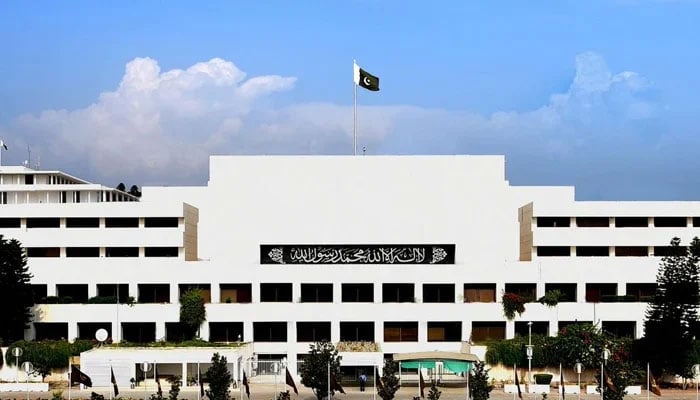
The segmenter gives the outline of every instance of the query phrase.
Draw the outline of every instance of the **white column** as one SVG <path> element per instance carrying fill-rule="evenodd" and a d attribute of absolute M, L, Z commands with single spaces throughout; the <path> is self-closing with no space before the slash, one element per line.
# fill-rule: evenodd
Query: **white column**
<path fill-rule="evenodd" d="M 218 283 L 212 283 L 210 287 L 211 299 L 211 303 L 220 303 L 220 296 L 221 298 L 220 291 L 220 284 Z"/>
<path fill-rule="evenodd" d="M 187 382 L 188 378 L 187 373 L 187 363 L 182 363 L 182 367 L 181 368 L 182 372 L 181 374 L 182 378 L 181 387 L 185 388 L 186 386 L 187 388 Z"/>
<path fill-rule="evenodd" d="M 375 340 L 373 340 L 377 343 L 381 343 L 384 342 L 384 321 L 380 321 L 376 320 L 374 322 L 375 326 L 374 333 Z"/>
<path fill-rule="evenodd" d="M 510 339 L 514 338 L 515 334 L 515 328 L 514 321 L 506 321 L 506 339 Z"/>
<path fill-rule="evenodd" d="M 200 337 L 204 340 L 209 340 L 209 325 L 208 321 L 205 321 L 200 327 L 199 333 Z M 233 337 L 232 341 L 236 339 L 234 338 Z"/>
<path fill-rule="evenodd" d="M 156 324 L 155 329 L 155 337 L 156 341 L 158 341 L 163 340 L 166 336 L 166 326 L 164 321 L 156 321 L 155 324 Z"/>
<path fill-rule="evenodd" d="M 626 282 L 618 282 L 617 285 L 617 294 L 618 296 L 622 296 L 626 294 Z"/>
<path fill-rule="evenodd" d="M 297 341 L 297 330 L 296 321 L 287 321 L 287 330 L 288 334 L 287 339 L 287 343 L 296 343 Z"/>
<path fill-rule="evenodd" d="M 247 320 L 243 322 L 243 335 L 242 340 L 245 342 L 252 342 L 253 340 L 253 321 L 249 320 Z"/>
<path fill-rule="evenodd" d="M 178 304 L 179 302 L 179 285 L 176 283 L 170 283 L 169 288 L 170 286 L 170 291 L 169 296 L 171 305 L 172 304 Z"/>
<path fill-rule="evenodd" d="M 330 320 L 331 328 L 331 341 L 332 343 L 336 343 L 340 341 L 340 325 L 339 321 Z"/>
<path fill-rule="evenodd" d="M 427 331 L 428 329 L 428 325 L 427 321 L 418 321 L 418 343 L 427 343 L 428 339 Z"/>
<path fill-rule="evenodd" d="M 333 303 L 338 304 L 342 303 L 342 283 L 337 282 L 333 284 Z M 291 373 L 291 368 L 290 371 Z"/>
<path fill-rule="evenodd" d="M 88 298 L 89 298 L 97 296 L 97 284 L 88 284 Z"/>
<path fill-rule="evenodd" d="M 414 286 L 414 294 L 415 302 L 418 303 L 422 303 L 423 301 L 423 284 L 419 282 L 413 284 Z"/>
<path fill-rule="evenodd" d="M 121 340 L 122 335 L 120 323 L 116 322 L 118 321 L 113 321 L 111 324 L 112 339 L 114 343 L 119 343 Z"/>
<path fill-rule="evenodd" d="M 73 321 L 69 322 L 68 323 L 68 341 L 72 343 L 78 336 L 78 327 L 77 322 Z"/>

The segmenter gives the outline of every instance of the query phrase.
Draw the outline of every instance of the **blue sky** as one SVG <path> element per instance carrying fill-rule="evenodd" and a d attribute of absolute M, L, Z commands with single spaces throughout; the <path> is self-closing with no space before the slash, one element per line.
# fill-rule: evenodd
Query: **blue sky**
<path fill-rule="evenodd" d="M 691 0 L 491 1 L 443 1 L 439 2 L 355 0 L 349 1 L 244 1 L 206 2 L 138 1 L 0 2 L 0 75 L 0 135 L 11 148 L 3 154 L 3 164 L 20 164 L 27 156 L 26 146 L 31 145 L 33 158 L 40 154 L 42 167 L 63 170 L 103 184 L 206 184 L 209 154 L 347 154 L 352 152 L 352 59 L 380 78 L 381 92 L 360 91 L 360 144 L 371 154 L 506 154 L 508 179 L 515 185 L 575 185 L 578 199 L 700 199 L 698 180 L 700 57 L 697 41 L 700 36 L 700 2 Z"/>

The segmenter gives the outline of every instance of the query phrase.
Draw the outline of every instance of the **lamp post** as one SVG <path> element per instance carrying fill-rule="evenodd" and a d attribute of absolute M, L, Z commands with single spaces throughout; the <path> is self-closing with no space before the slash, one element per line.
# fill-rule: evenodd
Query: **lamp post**
<path fill-rule="evenodd" d="M 580 385 L 581 377 L 581 373 L 583 372 L 584 368 L 582 363 L 580 362 L 576 362 L 574 366 L 574 369 L 578 376 L 578 400 L 580 400 L 581 396 L 581 383 Z"/>
<path fill-rule="evenodd" d="M 15 361 L 16 375 L 15 383 L 18 383 L 19 370 L 20 368 L 19 362 L 19 358 L 23 353 L 23 352 L 22 348 L 18 347 L 14 347 L 12 351 L 12 353 L 15 357 Z"/>
<path fill-rule="evenodd" d="M 602 354 L 601 371 L 600 390 L 601 396 L 601 400 L 604 400 L 604 384 L 605 386 L 604 377 L 604 367 L 610 355 L 610 351 L 605 347 Z"/>
<path fill-rule="evenodd" d="M 533 348 L 531 340 L 532 328 L 533 322 L 529 320 L 528 325 L 528 343 L 526 351 L 528 362 L 528 384 L 532 384 L 531 368 L 533 353 Z"/>
<path fill-rule="evenodd" d="M 692 367 L 692 372 L 696 381 L 696 400 L 700 399 L 699 398 L 698 383 L 698 376 L 700 376 L 700 364 L 694 364 Z"/>
<path fill-rule="evenodd" d="M 152 367 L 152 366 L 149 362 L 145 361 L 140 364 L 140 367 L 144 374 L 144 400 L 147 400 L 147 383 L 146 381 L 147 377 L 147 373 Z"/>

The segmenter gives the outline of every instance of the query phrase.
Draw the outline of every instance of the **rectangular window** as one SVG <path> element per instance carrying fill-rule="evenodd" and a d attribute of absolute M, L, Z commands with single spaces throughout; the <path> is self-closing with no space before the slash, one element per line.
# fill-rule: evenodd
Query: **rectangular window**
<path fill-rule="evenodd" d="M 75 218 L 66 218 L 66 228 L 99 228 L 99 218 L 81 218 L 77 217 Z"/>
<path fill-rule="evenodd" d="M 170 284 L 138 284 L 138 303 L 170 303 Z"/>
<path fill-rule="evenodd" d="M 0 192 L 0 203 L 4 204 L 8 204 L 7 197 L 7 192 Z"/>
<path fill-rule="evenodd" d="M 570 227 L 570 217 L 537 217 L 537 227 Z"/>
<path fill-rule="evenodd" d="M 609 257 L 609 246 L 576 246 L 576 257 Z"/>
<path fill-rule="evenodd" d="M 167 342 L 171 342 L 176 343 L 191 339 L 190 335 L 189 330 L 183 323 L 177 322 L 165 322 L 165 328 L 166 336 L 165 338 Z"/>
<path fill-rule="evenodd" d="M 191 290 L 199 290 L 202 297 L 205 303 L 211 303 L 211 284 L 200 283 L 200 284 L 178 284 L 179 294 L 179 299 L 181 300 L 184 294 Z"/>
<path fill-rule="evenodd" d="M 495 283 L 491 284 L 464 284 L 464 303 L 474 302 L 491 303 L 496 302 L 496 284 Z"/>
<path fill-rule="evenodd" d="M 101 329 L 105 329 L 108 333 L 108 337 L 112 337 L 111 330 L 111 322 L 93 322 L 89 323 L 83 322 L 77 322 L 78 334 L 78 339 L 91 341 L 95 339 L 95 334 L 97 330 Z"/>
<path fill-rule="evenodd" d="M 65 191 L 61 191 L 60 194 L 60 203 L 67 203 L 67 192 Z"/>
<path fill-rule="evenodd" d="M 609 223 L 610 219 L 607 217 L 576 217 L 576 223 L 577 227 L 609 227 Z"/>
<path fill-rule="evenodd" d="M 64 340 L 68 339 L 68 322 L 53 322 L 49 323 L 45 322 L 35 322 L 33 323 L 35 330 L 35 341 L 50 340 Z"/>
<path fill-rule="evenodd" d="M 615 246 L 615 256 L 620 257 L 648 257 L 648 247 L 644 246 Z"/>
<path fill-rule="evenodd" d="M 114 298 L 115 303 L 117 302 L 123 304 L 129 301 L 129 284 L 97 284 L 97 296 L 105 298 L 106 297 L 110 297 Z"/>
<path fill-rule="evenodd" d="M 586 302 L 601 302 L 604 297 L 609 296 L 617 296 L 617 283 L 586 283 Z"/>
<path fill-rule="evenodd" d="M 615 226 L 618 228 L 625 228 L 644 227 L 648 227 L 648 217 L 615 217 Z"/>
<path fill-rule="evenodd" d="M 80 203 L 81 201 L 80 193 L 82 193 L 78 191 L 74 191 L 76 192 L 73 192 L 74 196 L 74 200 L 73 198 L 74 203 Z"/>
<path fill-rule="evenodd" d="M 693 226 L 696 227 L 700 227 L 700 217 L 693 217 Z"/>
<path fill-rule="evenodd" d="M 577 283 L 545 283 L 545 293 L 550 291 L 557 290 L 561 293 L 562 297 L 560 298 L 559 302 L 577 302 Z"/>
<path fill-rule="evenodd" d="M 138 228 L 139 220 L 138 218 L 109 217 L 105 219 L 105 224 L 106 228 Z"/>
<path fill-rule="evenodd" d="M 455 284 L 423 284 L 423 303 L 455 303 Z"/>
<path fill-rule="evenodd" d="M 531 302 L 536 300 L 536 283 L 520 283 L 516 284 L 512 283 L 505 283 L 505 293 L 513 293 L 518 295 L 527 299 Z"/>
<path fill-rule="evenodd" d="M 654 217 L 654 227 L 687 227 L 687 217 Z"/>
<path fill-rule="evenodd" d="M 627 283 L 626 288 L 626 292 L 627 296 L 632 296 L 636 302 L 650 302 L 653 298 L 656 292 L 657 284 L 655 283 Z"/>
<path fill-rule="evenodd" d="M 21 226 L 21 219 L 19 218 L 0 218 L 0 228 L 20 228 Z"/>
<path fill-rule="evenodd" d="M 87 303 L 88 297 L 88 284 L 57 284 L 56 287 L 56 293 L 59 298 L 59 302 L 64 304 L 71 303 Z"/>
<path fill-rule="evenodd" d="M 26 174 L 25 177 L 25 184 L 27 185 L 34 184 L 34 175 L 32 174 Z"/>
<path fill-rule="evenodd" d="M 260 302 L 292 302 L 292 283 L 260 283 Z"/>
<path fill-rule="evenodd" d="M 537 250 L 537 257 L 566 257 L 570 256 L 570 246 L 538 246 L 536 250 Z"/>
<path fill-rule="evenodd" d="M 301 283 L 301 302 L 310 302 L 314 303 L 323 302 L 333 302 L 333 284 L 309 284 Z"/>
<path fill-rule="evenodd" d="M 66 250 L 66 257 L 99 257 L 99 247 L 67 247 Z"/>
<path fill-rule="evenodd" d="M 450 322 L 432 322 L 428 321 L 427 326 L 428 331 L 427 332 L 428 342 L 457 342 L 461 341 L 462 323 L 458 321 Z"/>
<path fill-rule="evenodd" d="M 123 340 L 127 342 L 140 343 L 148 343 L 155 342 L 156 338 L 156 324 L 153 322 L 138 322 L 136 323 L 122 323 L 122 328 Z"/>
<path fill-rule="evenodd" d="M 105 250 L 105 257 L 139 257 L 139 247 L 107 247 Z"/>
<path fill-rule="evenodd" d="M 60 248 L 56 247 L 31 247 L 26 249 L 27 251 L 27 257 L 46 258 L 51 258 L 60 257 Z"/>
<path fill-rule="evenodd" d="M 506 336 L 506 326 L 505 322 L 495 321 L 492 322 L 488 321 L 474 321 L 472 324 L 472 329 L 471 340 L 475 343 L 482 343 L 491 340 L 503 340 Z"/>
<path fill-rule="evenodd" d="M 549 321 L 532 321 L 531 327 L 528 325 L 530 321 L 527 322 L 523 321 L 515 321 L 514 325 L 515 331 L 515 336 L 526 337 L 531 333 L 533 335 L 537 335 L 548 336 L 549 330 Z"/>
<path fill-rule="evenodd" d="M 418 322 L 384 322 L 384 342 L 418 342 Z"/>
<path fill-rule="evenodd" d="M 297 332 L 297 342 L 311 342 L 330 341 L 331 331 L 331 322 L 296 322 Z"/>
<path fill-rule="evenodd" d="M 209 342 L 223 342 L 227 343 L 232 342 L 243 342 L 244 325 L 243 322 L 209 322 Z"/>
<path fill-rule="evenodd" d="M 178 217 L 147 217 L 144 222 L 145 228 L 178 228 Z"/>
<path fill-rule="evenodd" d="M 667 257 L 677 255 L 683 255 L 687 253 L 687 246 L 655 246 L 653 255 L 657 257 Z"/>
<path fill-rule="evenodd" d="M 144 252 L 145 257 L 178 257 L 179 248 L 175 247 L 145 247 Z"/>
<path fill-rule="evenodd" d="M 566 329 L 570 326 L 575 325 L 592 325 L 592 321 L 580 321 L 576 320 L 574 321 L 559 321 L 558 324 L 558 333 L 560 334 Z"/>
<path fill-rule="evenodd" d="M 372 283 L 346 284 L 345 283 L 341 285 L 342 297 L 342 302 L 374 302 L 374 288 Z"/>
<path fill-rule="evenodd" d="M 253 322 L 253 340 L 256 342 L 287 342 L 287 322 Z"/>
<path fill-rule="evenodd" d="M 616 337 L 624 337 L 634 339 L 635 337 L 636 325 L 636 321 L 602 321 L 602 331 L 605 333 L 610 334 Z"/>
<path fill-rule="evenodd" d="M 386 283 L 382 285 L 382 298 L 384 303 L 405 302 L 414 302 L 415 298 L 414 291 L 414 284 Z"/>
<path fill-rule="evenodd" d="M 361 341 L 374 342 L 374 322 L 340 322 L 340 341 Z"/>
<path fill-rule="evenodd" d="M 220 303 L 251 303 L 252 299 L 252 284 L 220 284 Z"/>
<path fill-rule="evenodd" d="M 60 228 L 60 218 L 27 218 L 26 223 L 28 228 Z"/>

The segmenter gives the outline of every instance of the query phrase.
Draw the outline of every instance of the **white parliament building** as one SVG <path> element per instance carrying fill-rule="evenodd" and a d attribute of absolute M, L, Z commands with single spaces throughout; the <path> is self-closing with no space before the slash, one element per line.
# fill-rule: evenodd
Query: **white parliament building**
<path fill-rule="evenodd" d="M 260 361 L 284 359 L 293 373 L 311 343 L 326 339 L 339 346 L 345 365 L 379 365 L 384 357 L 411 352 L 465 352 L 489 339 L 506 338 L 532 333 L 554 335 L 565 325 L 589 321 L 616 335 L 642 337 L 646 303 L 653 294 L 660 257 L 668 253 L 670 239 L 678 235 L 684 245 L 700 232 L 700 202 L 576 201 L 574 187 L 513 186 L 505 179 L 505 159 L 501 156 L 211 156 L 208 185 L 187 187 L 143 187 L 141 198 L 58 171 L 0 166 L 0 235 L 18 239 L 26 249 L 36 301 L 34 321 L 25 333 L 26 339 L 94 339 L 96 330 L 105 328 L 114 342 L 174 341 L 179 337 L 179 296 L 191 288 L 201 288 L 206 300 L 206 321 L 200 328 L 200 338 L 225 345 L 239 342 Z M 512 322 L 504 317 L 500 297 L 507 291 L 537 299 L 555 288 L 566 296 L 555 308 L 531 302 Z M 108 296 L 133 297 L 135 304 L 92 304 L 88 299 Z M 135 372 L 124 366 L 123 379 Z"/>

